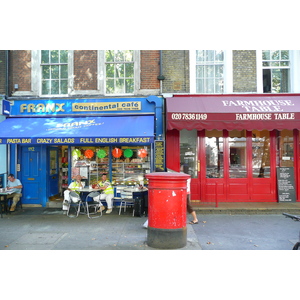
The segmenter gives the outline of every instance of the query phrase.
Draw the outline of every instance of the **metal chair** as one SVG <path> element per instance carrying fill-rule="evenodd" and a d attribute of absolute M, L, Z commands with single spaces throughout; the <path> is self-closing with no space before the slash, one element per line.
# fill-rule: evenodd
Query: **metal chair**
<path fill-rule="evenodd" d="M 133 194 L 132 192 L 128 192 L 122 191 L 121 194 L 121 199 L 119 211 L 119 215 L 121 214 L 122 206 L 124 210 L 124 212 L 126 212 L 126 207 L 133 207 L 133 217 L 134 215 L 134 203 Z"/>
<path fill-rule="evenodd" d="M 78 217 L 82 205 L 82 201 L 79 195 L 75 191 L 71 191 L 69 195 L 70 197 L 69 203 L 67 211 L 67 216 L 70 217 Z M 70 211 L 71 207 L 75 208 L 75 214 L 70 214 Z"/>
<path fill-rule="evenodd" d="M 97 218 L 101 216 L 102 216 L 102 211 L 100 211 L 100 215 L 99 215 L 92 217 L 89 215 L 96 215 L 98 210 L 100 207 L 100 203 L 98 201 L 94 201 L 93 198 L 96 197 L 100 196 L 100 193 L 98 192 L 91 192 L 86 196 L 85 203 L 86 212 L 88 216 L 88 218 L 92 219 L 93 218 Z M 94 211 L 90 213 L 90 208 L 93 208 L 94 210 Z M 88 201 L 89 196 L 93 200 Z"/>

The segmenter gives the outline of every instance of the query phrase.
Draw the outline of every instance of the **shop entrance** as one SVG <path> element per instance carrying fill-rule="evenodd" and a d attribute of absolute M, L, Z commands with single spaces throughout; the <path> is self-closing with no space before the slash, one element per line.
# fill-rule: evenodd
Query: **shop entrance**
<path fill-rule="evenodd" d="M 251 201 L 256 202 L 277 201 L 277 192 L 276 171 L 277 167 L 291 167 L 297 170 L 296 150 L 297 134 L 291 130 L 274 131 L 262 130 L 234 130 L 230 131 L 226 130 L 201 130 L 180 130 L 180 159 L 181 171 L 191 175 L 191 199 L 203 202 L 215 202 L 217 197 L 220 202 L 244 202 Z"/>
<path fill-rule="evenodd" d="M 47 150 L 47 156 L 48 160 L 47 162 L 48 166 L 47 170 L 48 176 L 47 174 L 49 190 L 48 191 L 48 197 L 57 196 L 59 195 L 59 151 L 58 147 L 48 147 Z"/>
<path fill-rule="evenodd" d="M 41 155 L 41 146 L 32 145 L 28 147 L 21 147 L 21 180 L 23 186 L 22 193 L 23 195 L 22 200 L 24 204 L 42 204 L 42 186 L 46 186 L 43 184 L 41 184 L 43 180 L 42 180 Z"/>

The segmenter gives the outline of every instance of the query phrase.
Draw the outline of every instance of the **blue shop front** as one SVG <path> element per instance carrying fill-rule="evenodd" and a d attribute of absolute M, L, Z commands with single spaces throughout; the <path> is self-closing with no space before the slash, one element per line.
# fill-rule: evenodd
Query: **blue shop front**
<path fill-rule="evenodd" d="M 11 102 L 11 113 L 4 121 L 0 122 L 0 145 L 6 145 L 7 149 L 8 172 L 13 173 L 20 179 L 23 185 L 23 204 L 39 205 L 45 207 L 50 200 L 61 198 L 64 191 L 76 175 L 81 175 L 87 185 L 92 185 L 100 180 L 101 174 L 106 173 L 114 186 L 125 185 L 147 184 L 145 174 L 152 172 L 157 167 L 164 168 L 164 155 L 161 155 L 164 132 L 163 117 L 163 98 L 155 96 L 150 96 L 145 98 L 87 99 L 15 100 Z M 159 154 L 155 155 L 158 144 Z"/>

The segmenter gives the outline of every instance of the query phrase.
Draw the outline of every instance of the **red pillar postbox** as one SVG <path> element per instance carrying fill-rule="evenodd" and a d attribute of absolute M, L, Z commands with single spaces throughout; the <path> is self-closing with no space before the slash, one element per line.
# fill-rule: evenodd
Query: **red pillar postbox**
<path fill-rule="evenodd" d="M 181 248 L 186 246 L 187 240 L 186 214 L 187 198 L 187 181 L 190 177 L 190 175 L 179 173 L 157 172 L 144 175 L 149 180 L 148 189 L 148 221 L 147 244 L 151 247 L 165 249 Z"/>

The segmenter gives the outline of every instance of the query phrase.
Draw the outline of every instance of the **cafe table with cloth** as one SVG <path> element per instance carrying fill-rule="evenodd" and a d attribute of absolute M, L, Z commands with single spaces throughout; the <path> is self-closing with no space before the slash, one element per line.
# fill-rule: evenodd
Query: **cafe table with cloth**
<path fill-rule="evenodd" d="M 9 191 L 5 189 L 0 189 L 0 208 L 1 218 L 3 218 L 3 213 L 4 211 L 7 215 L 7 212 L 9 212 L 8 207 L 8 203 L 9 199 L 13 197 L 12 193 L 13 194 L 14 193 L 13 191 Z"/>

